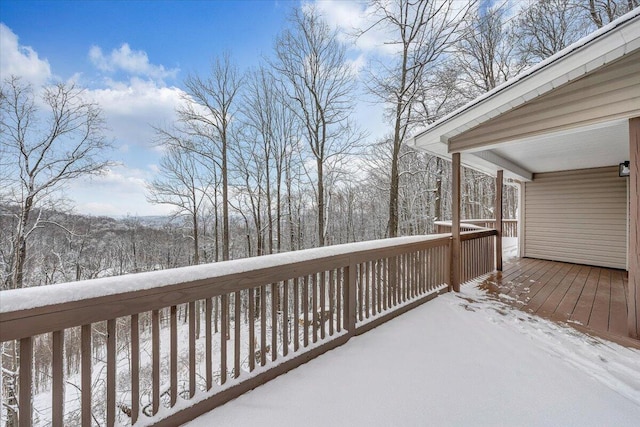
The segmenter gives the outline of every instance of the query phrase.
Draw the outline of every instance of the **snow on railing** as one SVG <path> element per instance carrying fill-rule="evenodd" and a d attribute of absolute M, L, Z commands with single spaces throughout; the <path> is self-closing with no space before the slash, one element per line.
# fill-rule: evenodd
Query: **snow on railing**
<path fill-rule="evenodd" d="M 495 228 L 495 219 L 470 219 L 470 220 L 461 220 L 461 229 L 464 231 L 469 231 L 479 228 L 476 227 L 493 229 Z M 518 237 L 517 233 L 518 223 L 517 219 L 503 219 L 502 236 L 505 237 Z M 451 221 L 437 221 L 433 223 L 436 225 L 436 231 L 439 233 L 443 233 L 450 232 L 451 228 Z M 469 226 L 476 226 L 475 228 Z"/>
<path fill-rule="evenodd" d="M 449 287 L 451 233 L 355 243 L 148 273 L 0 292 L 0 334 L 3 350 L 2 363 L 4 416 L 23 425 L 176 425 L 189 420 L 265 382 L 430 299 Z"/>

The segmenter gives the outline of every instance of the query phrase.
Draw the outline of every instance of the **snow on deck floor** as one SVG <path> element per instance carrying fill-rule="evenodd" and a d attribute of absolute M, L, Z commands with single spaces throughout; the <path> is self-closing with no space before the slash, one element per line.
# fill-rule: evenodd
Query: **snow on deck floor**
<path fill-rule="evenodd" d="M 640 419 L 640 352 L 584 335 L 570 328 L 549 322 L 511 308 L 469 286 L 460 295 L 446 294 L 375 329 L 351 340 L 346 344 L 188 423 L 189 427 L 210 426 L 273 426 L 277 425 L 332 426 L 516 425 L 521 426 L 577 425 L 582 426 L 637 426 Z"/>

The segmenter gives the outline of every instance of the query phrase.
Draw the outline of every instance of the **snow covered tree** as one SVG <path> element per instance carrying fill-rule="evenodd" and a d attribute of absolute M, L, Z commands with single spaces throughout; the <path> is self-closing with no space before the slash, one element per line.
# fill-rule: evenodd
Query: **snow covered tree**
<path fill-rule="evenodd" d="M 293 103 L 292 108 L 302 129 L 302 133 L 315 163 L 315 199 L 317 207 L 317 245 L 324 246 L 326 237 L 326 168 L 330 161 L 348 154 L 362 137 L 349 118 L 353 105 L 354 79 L 346 58 L 346 47 L 340 42 L 337 31 L 332 31 L 313 6 L 306 5 L 301 10 L 295 9 L 290 18 L 291 28 L 284 31 L 277 39 L 275 46 L 275 58 L 271 63 L 277 74 L 285 83 L 285 88 Z"/>
<path fill-rule="evenodd" d="M 44 202 L 53 202 L 57 191 L 63 188 L 69 181 L 104 171 L 110 163 L 102 157 L 109 144 L 105 137 L 102 114 L 97 104 L 87 100 L 82 90 L 71 84 L 60 83 L 51 87 L 45 87 L 40 94 L 16 77 L 11 77 L 3 82 L 0 94 L 0 125 L 2 161 L 8 172 L 1 185 L 2 198 L 5 203 L 18 207 L 15 228 L 11 233 L 10 253 L 5 258 L 2 288 L 23 288 L 24 267 L 28 256 L 29 241 L 34 231 L 42 225 L 42 219 L 38 212 Z"/>
<path fill-rule="evenodd" d="M 362 29 L 362 33 L 376 29 L 384 31 L 390 37 L 384 43 L 397 49 L 392 59 L 385 57 L 376 62 L 371 76 L 370 91 L 382 101 L 388 104 L 388 115 L 394 128 L 392 132 L 389 196 L 389 219 L 387 232 L 390 237 L 397 237 L 399 226 L 400 160 L 403 143 L 415 125 L 426 121 L 424 112 L 418 113 L 424 99 L 425 84 L 444 53 L 455 41 L 456 31 L 469 6 L 455 6 L 453 0 L 438 1 L 432 0 L 396 0 L 390 1 L 375 0 L 371 1 L 375 24 L 371 27 Z"/>

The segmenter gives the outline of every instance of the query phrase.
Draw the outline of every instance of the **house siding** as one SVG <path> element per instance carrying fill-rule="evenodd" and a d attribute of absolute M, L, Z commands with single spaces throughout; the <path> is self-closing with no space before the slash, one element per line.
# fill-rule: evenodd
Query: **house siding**
<path fill-rule="evenodd" d="M 533 181 L 525 184 L 524 256 L 529 257 L 613 268 L 627 269 L 627 180 L 619 177 L 617 165 L 610 167 L 535 174 Z"/>
<path fill-rule="evenodd" d="M 637 79 L 640 74 L 640 51 L 637 51 L 584 77 L 559 87 L 511 111 L 502 114 L 482 124 L 449 139 L 449 151 L 453 152 L 480 147 L 574 127 L 578 125 L 588 125 L 618 119 L 640 116 L 640 86 Z"/>

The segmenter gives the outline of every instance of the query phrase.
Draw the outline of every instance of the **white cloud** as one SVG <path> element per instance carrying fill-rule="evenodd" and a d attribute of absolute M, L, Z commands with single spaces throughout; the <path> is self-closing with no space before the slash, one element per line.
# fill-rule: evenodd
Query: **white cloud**
<path fill-rule="evenodd" d="M 11 29 L 2 23 L 0 23 L 0 74 L 3 78 L 11 75 L 15 75 L 21 77 L 26 81 L 38 86 L 44 84 L 51 76 L 51 71 L 49 62 L 45 59 L 40 59 L 36 51 L 30 47 L 20 45 L 18 37 Z"/>
<path fill-rule="evenodd" d="M 83 178 L 73 182 L 68 188 L 67 196 L 75 201 L 76 211 L 88 214 L 114 216 L 129 214 L 134 215 L 167 215 L 171 213 L 171 207 L 164 205 L 152 205 L 146 201 L 146 182 L 153 178 L 153 170 L 148 171 L 129 167 L 125 165 L 121 165 L 108 170 L 105 174 L 89 178 Z"/>
<path fill-rule="evenodd" d="M 382 26 L 371 26 L 380 18 L 375 13 L 374 8 L 363 1 L 351 2 L 336 0 L 315 0 L 314 2 L 305 4 L 313 4 L 329 25 L 337 29 L 341 32 L 343 41 L 354 45 L 356 49 L 366 52 L 381 54 L 392 54 L 398 52 L 398 46 L 384 43 L 392 37 Z M 366 30 L 363 34 L 359 32 Z"/>
<path fill-rule="evenodd" d="M 92 46 L 89 51 L 89 58 L 96 68 L 102 71 L 112 73 L 121 71 L 134 76 L 140 76 L 149 78 L 160 81 L 166 78 L 175 78 L 180 69 L 167 69 L 162 65 L 155 65 L 150 63 L 146 52 L 141 50 L 132 50 L 128 43 L 124 43 L 120 48 L 114 49 L 106 56 L 99 46 Z"/>
<path fill-rule="evenodd" d="M 175 109 L 181 104 L 184 93 L 181 89 L 174 87 L 164 87 L 150 81 L 134 78 L 127 82 L 121 82 L 109 81 L 107 88 L 93 89 L 87 92 L 100 106 L 104 113 L 110 135 L 121 144 L 126 144 L 130 147 L 135 145 L 148 147 L 153 145 L 155 133 L 152 126 L 165 126 L 175 121 Z"/>

